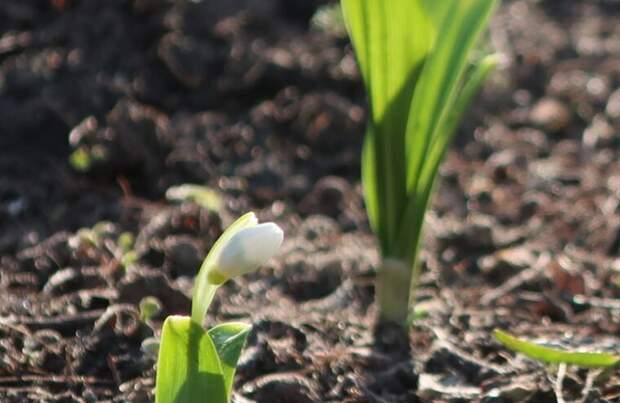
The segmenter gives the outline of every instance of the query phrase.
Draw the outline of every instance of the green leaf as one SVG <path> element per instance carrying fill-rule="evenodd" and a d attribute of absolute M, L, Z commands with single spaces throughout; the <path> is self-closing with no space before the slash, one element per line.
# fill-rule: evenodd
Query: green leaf
<path fill-rule="evenodd" d="M 343 13 L 369 96 L 371 116 L 362 154 L 362 177 L 370 222 L 380 241 L 384 256 L 407 257 L 409 261 L 415 260 L 415 249 L 420 230 L 410 228 L 421 226 L 414 222 L 414 216 L 425 212 L 424 192 L 436 174 L 432 168 L 426 168 L 426 158 L 433 144 L 433 154 L 444 155 L 440 145 L 449 141 L 434 141 L 434 137 L 450 138 L 458 121 L 454 122 L 450 109 L 457 104 L 454 100 L 464 74 L 470 52 L 496 4 L 496 0 L 342 0 Z M 432 174 L 433 178 L 423 180 L 422 195 L 417 195 L 419 178 L 426 173 Z"/>
<path fill-rule="evenodd" d="M 490 72 L 494 70 L 498 63 L 498 56 L 494 54 L 484 57 L 470 67 L 466 77 L 465 82 L 457 92 L 452 104 L 446 109 L 446 113 L 443 114 L 437 130 L 437 135 L 433 140 L 431 147 L 431 153 L 434 148 L 441 150 L 445 150 L 463 115 L 480 88 L 484 83 Z M 434 165 L 434 161 L 429 165 Z"/>
<path fill-rule="evenodd" d="M 187 316 L 170 316 L 164 321 L 159 352 L 156 381 L 156 403 L 228 403 L 228 396 L 222 368 L 217 350 L 209 334 Z"/>
<path fill-rule="evenodd" d="M 415 190 L 426 155 L 427 151 L 439 122 L 444 114 L 448 112 L 453 103 L 451 102 L 466 68 L 470 52 L 483 29 L 486 25 L 496 3 L 496 0 L 458 0 L 444 3 L 450 3 L 450 7 L 445 7 L 434 14 L 440 19 L 436 43 L 426 62 L 418 80 L 409 113 L 410 119 L 408 123 L 406 140 L 407 156 L 407 191 Z"/>
<path fill-rule="evenodd" d="M 396 301 L 412 301 L 419 270 L 417 257 L 426 211 L 440 163 L 464 111 L 493 65 L 487 59 L 470 69 L 471 52 L 497 4 L 496 0 L 341 0 L 343 14 L 369 97 L 370 116 L 362 152 L 362 178 L 365 200 L 370 223 L 379 240 L 383 259 L 396 259 L 412 267 L 407 295 L 397 296 Z M 387 310 L 380 307 L 382 318 Z M 407 303 L 403 302 L 403 310 L 408 310 Z M 379 286 L 383 289 L 399 288 Z"/>
<path fill-rule="evenodd" d="M 412 74 L 419 68 L 430 49 L 434 37 L 434 33 L 419 1 L 403 0 L 342 0 L 344 18 L 352 40 L 363 77 L 370 96 L 373 121 L 381 121 L 391 102 L 398 97 L 404 87 L 408 85 L 412 88 L 413 83 L 409 81 Z"/>
<path fill-rule="evenodd" d="M 421 236 L 424 216 L 440 162 L 450 142 L 457 122 L 452 122 L 452 114 L 456 105 L 464 110 L 473 95 L 475 87 L 465 85 L 467 96 L 460 97 L 459 89 L 468 66 L 468 59 L 472 49 L 496 6 L 496 0 L 460 0 L 449 2 L 452 6 L 435 13 L 438 18 L 442 18 L 436 44 L 425 64 L 416 86 L 410 110 L 406 136 L 407 180 L 408 202 L 402 218 L 398 239 L 399 245 L 397 249 L 400 254 L 415 260 L 418 246 Z"/>
<path fill-rule="evenodd" d="M 140 320 L 144 322 L 148 322 L 161 312 L 162 308 L 161 302 L 155 297 L 151 296 L 146 296 L 140 300 L 139 304 Z"/>
<path fill-rule="evenodd" d="M 410 198 L 408 206 L 414 214 L 413 226 L 423 227 L 424 214 L 428 206 L 441 161 L 450 144 L 460 119 L 490 72 L 495 66 L 497 62 L 495 55 L 489 55 L 472 67 L 466 82 L 457 92 L 453 98 L 452 103 L 445 108 L 445 112 L 438 123 L 436 132 L 431 141 L 419 180 L 418 186 L 414 197 Z M 415 252 L 409 257 L 413 259 L 418 250 L 406 245 L 401 246 Z M 417 243 L 421 238 L 421 229 L 417 235 Z"/>
<path fill-rule="evenodd" d="M 418 243 L 422 236 L 422 228 L 425 215 L 439 167 L 445 153 L 453 137 L 454 133 L 461 118 L 475 95 L 497 63 L 497 56 L 489 55 L 471 67 L 465 82 L 456 92 L 451 104 L 446 107 L 437 128 L 436 133 L 433 137 L 423 163 L 423 169 L 419 176 L 416 192 L 409 196 L 399 239 L 400 244 L 399 248 L 400 254 L 408 257 L 410 261 L 414 261 L 419 247 Z"/>
<path fill-rule="evenodd" d="M 381 204 L 377 181 L 378 176 L 374 143 L 375 143 L 375 131 L 369 126 L 366 131 L 362 148 L 361 167 L 362 180 L 364 187 L 364 198 L 367 212 L 370 224 L 375 234 L 379 235 L 382 231 L 380 212 Z M 388 240 L 386 238 L 379 236 L 379 240 L 382 244 L 382 251 L 388 248 L 382 243 Z"/>
<path fill-rule="evenodd" d="M 202 325 L 204 318 L 213 298 L 218 286 L 210 283 L 208 280 L 209 271 L 213 266 L 223 246 L 241 229 L 255 225 L 257 221 L 254 213 L 247 213 L 239 218 L 228 227 L 215 243 L 204 260 L 195 281 L 192 298 L 192 318 L 197 324 Z"/>
<path fill-rule="evenodd" d="M 502 344 L 506 347 L 514 351 L 522 353 L 532 359 L 552 364 L 566 363 L 588 368 L 598 368 L 616 366 L 620 360 L 620 357 L 606 353 L 584 352 L 576 352 L 547 347 L 517 338 L 501 330 L 497 329 L 493 332 L 494 337 Z"/>
<path fill-rule="evenodd" d="M 433 41 L 434 33 L 419 1 L 403 0 L 342 0 L 343 15 L 354 46 L 360 68 L 369 96 L 371 116 L 364 153 L 365 157 L 363 178 L 365 189 L 374 187 L 375 191 L 366 199 L 373 210 L 370 218 L 385 253 L 389 253 L 389 248 L 396 234 L 399 218 L 405 199 L 405 171 L 404 136 L 409 106 L 416 78 Z"/>
<path fill-rule="evenodd" d="M 251 325 L 238 322 L 230 322 L 218 325 L 208 330 L 210 336 L 214 343 L 218 353 L 221 364 L 227 391 L 229 396 L 231 396 L 234 376 L 238 360 L 245 345 L 247 337 L 251 329 Z"/>

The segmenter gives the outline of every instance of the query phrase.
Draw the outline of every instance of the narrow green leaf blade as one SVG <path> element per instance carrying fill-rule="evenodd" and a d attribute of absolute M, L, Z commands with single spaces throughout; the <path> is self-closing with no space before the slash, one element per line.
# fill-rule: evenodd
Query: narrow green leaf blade
<path fill-rule="evenodd" d="M 473 67 L 464 85 L 459 90 L 441 118 L 423 164 L 423 169 L 420 175 L 416 192 L 409 198 L 406 213 L 412 212 L 414 217 L 407 221 L 414 224 L 407 229 L 410 231 L 423 225 L 424 215 L 430 200 L 439 167 L 446 151 L 451 142 L 460 119 L 490 72 L 497 64 L 496 55 L 490 55 L 485 57 Z M 401 248 L 413 250 L 411 245 L 403 244 Z M 421 229 L 420 228 L 414 239 L 421 239 Z M 408 238 L 414 238 L 410 234 Z"/>
<path fill-rule="evenodd" d="M 400 215 L 404 207 L 406 195 L 405 180 L 406 171 L 404 145 L 404 136 L 410 103 L 416 78 L 433 42 L 434 33 L 420 1 L 402 0 L 342 0 L 343 13 L 369 96 L 371 115 L 365 145 L 362 177 L 372 226 L 381 243 L 383 254 L 389 254 L 398 228 Z"/>
<path fill-rule="evenodd" d="M 410 118 L 407 129 L 406 143 L 408 169 L 407 180 L 407 187 L 409 192 L 415 192 L 427 151 L 430 145 L 438 124 L 447 107 L 452 105 L 451 100 L 457 89 L 466 67 L 471 50 L 482 31 L 486 26 L 492 12 L 496 5 L 496 0 L 453 0 L 450 7 L 434 14 L 438 16 L 443 16 L 435 45 L 424 65 L 416 86 L 409 114 Z"/>
<path fill-rule="evenodd" d="M 484 79 L 487 65 L 468 81 L 467 86 L 462 83 L 472 48 L 486 25 L 496 5 L 496 0 L 460 0 L 444 2 L 451 4 L 448 8 L 436 6 L 432 15 L 441 28 L 438 32 L 436 44 L 426 62 L 418 80 L 411 106 L 406 138 L 407 180 L 408 197 L 401 217 L 396 249 L 398 255 L 407 257 L 410 261 L 415 262 L 420 241 L 425 213 L 440 163 L 462 113 L 478 88 Z M 417 280 L 412 276 L 412 282 Z"/>
<path fill-rule="evenodd" d="M 251 325 L 238 322 L 230 322 L 218 325 L 208 330 L 208 332 L 216 347 L 222 367 L 222 370 L 227 391 L 229 396 L 231 396 L 234 376 L 238 360 L 245 345 L 247 338 L 251 329 Z"/>
<path fill-rule="evenodd" d="M 357 58 L 370 98 L 373 121 L 380 122 L 391 101 L 397 97 L 409 80 L 410 76 L 420 67 L 430 49 L 434 37 L 434 33 L 420 1 L 404 0 L 342 0 L 343 16 L 355 50 Z"/>
<path fill-rule="evenodd" d="M 442 115 L 442 118 L 439 123 L 432 141 L 429 158 L 429 164 L 425 164 L 425 170 L 427 165 L 433 166 L 438 165 L 437 160 L 440 161 L 452 138 L 463 115 L 469 106 L 474 97 L 485 82 L 490 72 L 494 70 L 498 63 L 498 56 L 494 54 L 484 57 L 472 66 L 465 80 L 465 82 L 455 95 L 454 100 Z M 421 176 L 425 178 L 436 175 L 434 173 L 424 174 Z"/>
<path fill-rule="evenodd" d="M 429 19 L 429 22 L 435 32 L 441 29 L 441 24 L 443 21 L 454 0 L 443 1 L 431 0 L 416 0 L 422 2 L 422 8 Z"/>
<path fill-rule="evenodd" d="M 599 368 L 615 366 L 620 361 L 620 357 L 606 353 L 584 352 L 576 352 L 547 347 L 543 346 L 517 338 L 501 330 L 497 329 L 492 333 L 496 339 L 507 348 L 525 355 L 532 359 L 552 364 L 566 363 L 588 368 Z"/>
<path fill-rule="evenodd" d="M 210 403 L 227 403 L 228 399 L 224 378 L 217 350 L 209 334 L 205 331 L 189 317 L 181 316 L 170 316 L 165 320 L 162 331 L 157 368 L 156 383 L 156 403 L 202 403 L 206 401 Z"/>
<path fill-rule="evenodd" d="M 416 191 L 409 196 L 405 210 L 403 222 L 409 225 L 403 225 L 398 240 L 399 244 L 398 253 L 415 263 L 416 258 L 419 248 L 419 243 L 422 237 L 424 218 L 433 190 L 440 164 L 453 136 L 460 119 L 490 72 L 495 67 L 497 60 L 495 55 L 490 55 L 485 57 L 473 67 L 465 83 L 455 95 L 451 105 L 446 109 L 447 111 L 440 122 L 423 165 L 423 170 L 420 174 L 419 182 Z M 415 266 L 412 281 L 416 281 L 419 267 Z M 416 286 L 412 284 L 412 290 Z M 410 298 L 414 298 L 413 292 Z"/>
<path fill-rule="evenodd" d="M 380 213 L 381 204 L 377 181 L 378 173 L 376 172 L 375 137 L 376 135 L 370 125 L 366 130 L 362 148 L 361 163 L 361 169 L 362 181 L 364 188 L 364 199 L 369 220 L 372 229 L 378 237 L 381 243 L 386 237 L 381 233 L 382 229 L 380 222 L 381 218 Z M 387 246 L 382 245 L 382 251 Z"/>

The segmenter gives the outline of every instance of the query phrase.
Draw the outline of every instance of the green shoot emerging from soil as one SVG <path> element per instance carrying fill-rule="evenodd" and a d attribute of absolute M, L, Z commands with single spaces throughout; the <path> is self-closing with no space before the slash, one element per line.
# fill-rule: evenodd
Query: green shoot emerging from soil
<path fill-rule="evenodd" d="M 282 230 L 274 223 L 259 224 L 254 213 L 249 213 L 236 220 L 218 239 L 203 262 L 195 282 L 192 301 L 192 316 L 169 316 L 165 321 L 163 326 L 157 366 L 156 389 L 156 403 L 228 403 L 232 392 L 232 384 L 237 362 L 244 345 L 251 326 L 241 323 L 227 323 L 218 325 L 208 330 L 204 329 L 202 324 L 209 306 L 218 287 L 231 278 L 253 271 L 275 254 L 281 245 L 283 237 Z"/>
<path fill-rule="evenodd" d="M 472 51 L 480 35 L 485 28 L 496 4 L 496 0 L 342 0 L 343 13 L 369 97 L 370 113 L 362 156 L 362 175 L 366 205 L 371 225 L 379 240 L 383 259 L 377 278 L 377 296 L 381 319 L 405 324 L 413 303 L 419 268 L 417 258 L 425 214 L 440 162 L 466 108 L 495 64 L 495 57 L 485 56 L 472 60 Z"/>

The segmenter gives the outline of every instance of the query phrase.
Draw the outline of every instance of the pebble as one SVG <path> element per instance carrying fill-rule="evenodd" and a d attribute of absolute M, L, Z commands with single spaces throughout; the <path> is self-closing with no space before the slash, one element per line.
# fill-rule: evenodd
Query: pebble
<path fill-rule="evenodd" d="M 418 393 L 426 401 L 435 401 L 440 398 L 443 402 L 452 402 L 473 401 L 481 395 L 481 389 L 476 387 L 459 383 L 459 380 L 452 376 L 444 377 L 440 375 L 426 374 L 420 374 L 418 382 Z"/>
<path fill-rule="evenodd" d="M 311 383 L 305 376 L 293 373 L 275 373 L 261 377 L 244 385 L 241 392 L 252 399 L 260 402 L 283 403 L 312 403 L 318 401 L 318 397 L 314 389 L 317 387 Z"/>
<path fill-rule="evenodd" d="M 612 145 L 615 135 L 615 130 L 602 114 L 597 114 L 589 125 L 584 131 L 582 140 L 584 145 L 591 148 L 597 148 L 606 147 Z"/>
<path fill-rule="evenodd" d="M 605 111 L 608 116 L 613 119 L 620 119 L 620 88 L 612 93 L 609 98 L 607 102 L 606 109 Z"/>
<path fill-rule="evenodd" d="M 572 114 L 569 108 L 562 102 L 555 98 L 545 97 L 538 101 L 533 107 L 530 113 L 530 121 L 535 125 L 546 131 L 548 133 L 554 134 L 565 130 L 569 125 L 572 119 Z"/>
<path fill-rule="evenodd" d="M 168 263 L 177 276 L 195 276 L 200 267 L 202 259 L 197 247 L 189 236 L 180 236 L 172 235 L 166 237 L 163 243 L 165 256 Z"/>
<path fill-rule="evenodd" d="M 171 284 L 167 276 L 162 272 L 136 267 L 129 271 L 122 280 L 118 283 L 118 302 L 138 305 L 141 299 L 148 296 L 153 296 L 159 299 L 163 304 L 165 313 L 189 312 L 191 307 L 190 299 L 179 290 Z"/>
<path fill-rule="evenodd" d="M 216 47 L 205 41 L 197 42 L 192 37 L 180 35 L 176 33 L 170 33 L 162 38 L 159 44 L 158 51 L 158 56 L 177 80 L 184 85 L 190 88 L 196 88 L 201 86 L 206 81 L 209 76 L 210 68 L 219 62 L 218 58 L 220 53 Z"/>

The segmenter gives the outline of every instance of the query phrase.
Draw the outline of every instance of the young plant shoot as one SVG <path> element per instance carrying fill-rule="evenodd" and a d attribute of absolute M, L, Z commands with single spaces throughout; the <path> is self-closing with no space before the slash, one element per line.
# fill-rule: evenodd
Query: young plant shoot
<path fill-rule="evenodd" d="M 277 252 L 283 240 L 283 231 L 274 223 L 258 223 L 256 216 L 251 212 L 237 219 L 216 242 L 203 262 L 195 282 L 192 300 L 192 316 L 168 316 L 163 325 L 157 365 L 156 388 L 156 403 L 227 403 L 231 397 L 233 380 L 237 362 L 251 327 L 245 324 L 233 322 L 218 325 L 208 330 L 203 329 L 203 322 L 208 308 L 218 287 L 230 279 L 253 271 L 263 264 Z"/>
<path fill-rule="evenodd" d="M 371 226 L 381 244 L 382 264 L 378 271 L 376 290 L 381 319 L 405 325 L 413 304 L 419 271 L 417 259 L 425 215 L 440 162 L 466 108 L 496 62 L 493 56 L 472 57 L 472 50 L 486 26 L 497 0 L 341 0 L 345 20 L 369 98 L 370 113 L 362 154 L 362 176 L 366 206 Z"/>

